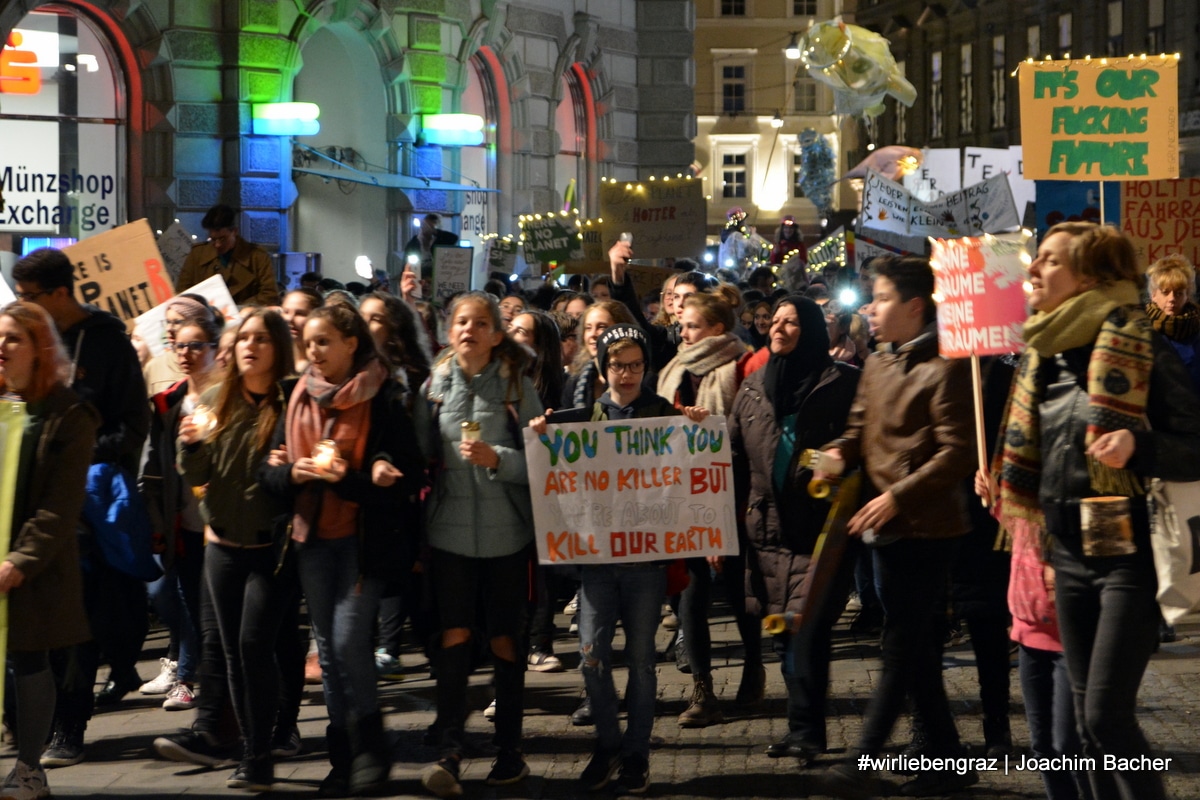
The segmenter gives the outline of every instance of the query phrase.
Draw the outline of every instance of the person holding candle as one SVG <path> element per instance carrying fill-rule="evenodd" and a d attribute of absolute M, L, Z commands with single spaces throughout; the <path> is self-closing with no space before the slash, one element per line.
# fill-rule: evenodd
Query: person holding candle
<path fill-rule="evenodd" d="M 526 349 L 505 335 L 498 302 L 486 293 L 470 292 L 456 297 L 449 310 L 449 345 L 435 365 L 425 391 L 427 403 L 417 403 L 414 412 L 426 451 L 437 466 L 426 515 L 428 542 L 431 548 L 430 572 L 441 635 L 435 658 L 437 685 L 437 717 L 434 728 L 441 757 L 422 774 L 423 786 L 440 797 L 459 796 L 466 715 L 466 689 L 472 661 L 472 628 L 485 631 L 495 664 L 497 758 L 487 778 L 488 785 L 508 785 L 522 780 L 529 772 L 521 751 L 525 657 L 521 651 L 533 534 L 532 511 L 521 429 L 544 410 L 537 391 L 526 372 L 529 357 Z M 478 620 L 479 608 L 486 609 L 486 619 Z"/>
<path fill-rule="evenodd" d="M 1048 230 L 1029 269 L 1033 313 L 1023 326 L 1027 348 L 1020 361 L 1002 429 L 1005 436 L 991 474 L 976 474 L 976 492 L 999 503 L 998 513 L 1005 528 L 1028 524 L 1045 534 L 1047 558 L 1054 569 L 1054 598 L 1084 756 L 1138 759 L 1150 750 L 1136 718 L 1138 688 L 1158 640 L 1157 582 L 1150 541 L 1150 519 L 1143 481 L 1150 476 L 1172 481 L 1200 480 L 1200 406 L 1185 367 L 1168 340 L 1155 330 L 1139 300 L 1144 281 L 1132 243 L 1114 228 L 1083 222 L 1064 222 Z M 1166 797 L 1160 772 L 1098 769 L 1087 772 L 1095 800 L 1156 800 Z M 1118 554 L 1100 554 L 1100 546 L 1112 543 L 1105 526 L 1087 524 L 1082 511 L 1088 500 L 1121 510 L 1116 527 L 1132 532 L 1132 540 L 1121 540 Z"/>
<path fill-rule="evenodd" d="M 16 697 L 16 714 L 9 718 L 16 736 L 17 761 L 0 788 L 2 796 L 24 800 L 49 796 L 46 775 L 39 762 L 51 728 L 56 699 L 55 680 L 50 668 L 49 651 L 86 641 L 90 636 L 84 607 L 76 528 L 85 500 L 86 476 L 101 416 L 66 385 L 71 366 L 50 316 L 33 303 L 15 302 L 0 309 L 0 396 L 24 400 L 28 414 L 17 469 L 10 549 L 0 565 L 0 592 L 8 596 L 8 667 Z"/>
<path fill-rule="evenodd" d="M 387 780 L 391 763 L 376 692 L 376 671 L 372 632 L 385 582 L 401 561 L 409 531 L 396 511 L 415 490 L 424 467 L 402 387 L 379 356 L 367 322 L 351 306 L 336 304 L 315 309 L 305 324 L 304 337 L 309 366 L 288 394 L 286 414 L 278 421 L 270 457 L 262 472 L 263 480 L 276 492 L 291 499 L 290 545 L 296 549 L 296 564 L 317 645 L 329 718 L 327 741 L 332 769 L 319 788 L 321 796 L 333 797 L 377 791 Z"/>
<path fill-rule="evenodd" d="M 199 499 L 182 480 L 176 468 L 176 442 L 181 418 L 190 414 L 198 427 L 204 427 L 198 418 L 205 415 L 215 424 L 215 417 L 199 398 L 216 377 L 215 358 L 220 330 L 211 316 L 194 316 L 182 322 L 174 332 L 171 350 L 185 379 L 151 398 L 153 413 L 146 461 L 139 483 L 159 548 L 164 574 L 152 587 L 152 600 L 160 617 L 168 626 L 171 641 L 163 665 L 167 679 L 142 685 L 142 694 L 167 694 L 163 707 L 171 711 L 191 708 L 195 703 L 193 688 L 199 645 L 200 591 L 203 556 L 203 527 Z"/>
<path fill-rule="evenodd" d="M 270 436 L 284 408 L 280 383 L 292 370 L 292 347 L 286 323 L 276 311 L 255 308 L 237 327 L 233 358 L 218 383 L 200 395 L 201 413 L 184 415 L 179 421 L 177 462 L 189 487 L 204 487 L 200 510 L 205 542 L 203 572 L 206 594 L 202 602 L 210 604 L 224 655 L 229 694 L 243 741 L 243 760 L 227 782 L 230 788 L 269 791 L 275 775 L 269 747 L 279 707 L 279 671 L 276 664 L 276 639 L 288 606 L 297 602 L 294 576 L 285 571 L 278 575 L 277 528 L 287 506 L 255 476 L 260 464 L 269 452 Z M 202 666 L 202 708 L 196 724 L 214 750 L 218 739 L 217 712 L 205 686 Z"/>

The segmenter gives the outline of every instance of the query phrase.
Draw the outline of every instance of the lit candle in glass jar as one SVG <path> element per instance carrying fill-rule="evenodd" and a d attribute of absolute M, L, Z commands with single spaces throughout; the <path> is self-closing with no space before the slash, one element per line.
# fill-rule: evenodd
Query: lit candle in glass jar
<path fill-rule="evenodd" d="M 193 423 L 199 431 L 202 438 L 206 438 L 211 434 L 215 427 L 217 422 L 216 416 L 213 410 L 205 404 L 197 404 L 194 409 L 191 415 Z"/>
<path fill-rule="evenodd" d="M 481 438 L 481 426 L 479 422 L 470 420 L 461 422 L 461 441 L 479 441 Z"/>
<path fill-rule="evenodd" d="M 336 444 L 333 440 L 327 439 L 318 441 L 313 449 L 312 458 L 317 469 L 328 472 L 331 468 L 333 460 L 338 456 L 338 452 Z"/>

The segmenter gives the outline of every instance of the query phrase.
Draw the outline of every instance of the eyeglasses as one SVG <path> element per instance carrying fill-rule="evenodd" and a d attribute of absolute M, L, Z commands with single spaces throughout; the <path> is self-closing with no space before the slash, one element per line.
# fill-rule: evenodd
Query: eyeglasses
<path fill-rule="evenodd" d="M 614 362 L 608 363 L 608 369 L 615 374 L 630 374 L 635 375 L 643 373 L 645 366 L 645 360 L 640 360 L 626 363 Z"/>
<path fill-rule="evenodd" d="M 190 342 L 182 343 L 176 342 L 169 345 L 171 349 L 177 352 L 183 351 L 188 353 L 197 354 L 202 352 L 207 348 L 213 348 L 217 346 L 216 343 L 202 342 Z"/>
<path fill-rule="evenodd" d="M 28 292 L 14 292 L 14 295 L 18 300 L 26 302 L 32 302 L 41 296 L 51 294 L 54 290 L 38 290 L 40 291 Z"/>

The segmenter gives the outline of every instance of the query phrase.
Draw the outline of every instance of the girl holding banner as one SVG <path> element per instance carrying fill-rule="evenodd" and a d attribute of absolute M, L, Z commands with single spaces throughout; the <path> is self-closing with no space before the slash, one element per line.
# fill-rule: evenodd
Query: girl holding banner
<path fill-rule="evenodd" d="M 18 743 L 18 760 L 0 790 L 5 797 L 29 799 L 49 796 L 46 776 L 39 762 L 49 733 L 56 700 L 55 683 L 49 667 L 48 651 L 84 642 L 91 637 L 83 605 L 76 527 L 84 506 L 86 478 L 100 416 L 68 387 L 70 365 L 50 316 L 34 303 L 15 302 L 0 310 L 0 394 L 25 402 L 28 414 L 16 475 L 10 551 L 0 566 L 0 592 L 8 594 L 8 662 L 15 676 L 17 711 L 14 727 Z"/>

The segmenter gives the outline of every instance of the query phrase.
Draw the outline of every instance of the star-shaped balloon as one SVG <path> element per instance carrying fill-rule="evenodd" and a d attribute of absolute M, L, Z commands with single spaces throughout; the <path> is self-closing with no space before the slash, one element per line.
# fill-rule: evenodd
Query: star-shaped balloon
<path fill-rule="evenodd" d="M 801 58 L 811 77 L 830 86 L 834 90 L 836 114 L 876 116 L 883 111 L 883 98 L 890 94 L 906 106 L 912 106 L 916 96 L 915 87 L 900 73 L 885 38 L 864 28 L 844 23 L 839 19 L 813 24 L 800 40 Z"/>

